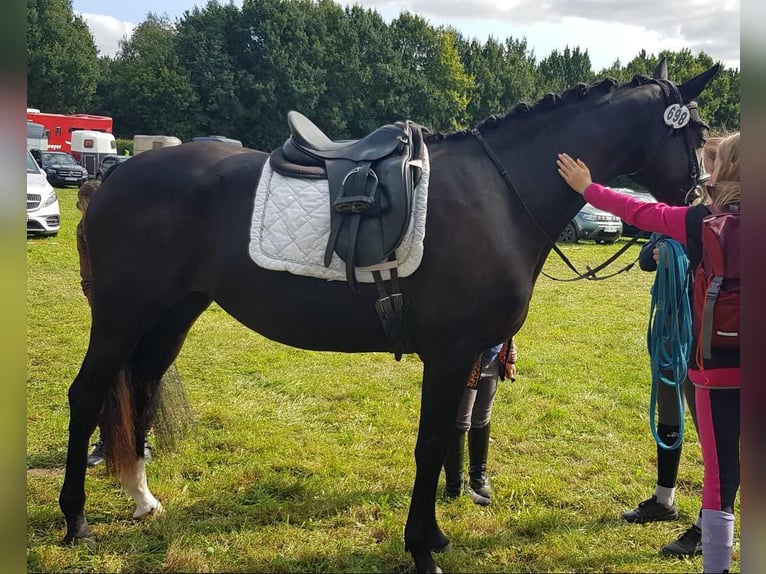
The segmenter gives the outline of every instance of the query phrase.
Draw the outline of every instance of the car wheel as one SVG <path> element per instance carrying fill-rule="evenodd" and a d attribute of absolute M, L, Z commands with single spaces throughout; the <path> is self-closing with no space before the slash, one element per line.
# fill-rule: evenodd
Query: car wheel
<path fill-rule="evenodd" d="M 564 243 L 577 243 L 577 232 L 574 223 L 570 222 L 561 233 L 558 239 L 559 242 Z"/>

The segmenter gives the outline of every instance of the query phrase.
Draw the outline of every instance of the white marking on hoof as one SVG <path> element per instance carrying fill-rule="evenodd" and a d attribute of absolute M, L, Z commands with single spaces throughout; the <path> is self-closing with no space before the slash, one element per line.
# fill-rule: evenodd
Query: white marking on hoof
<path fill-rule="evenodd" d="M 157 514 L 161 514 L 163 510 L 162 506 L 158 500 L 154 497 L 148 488 L 145 469 L 145 463 L 143 459 L 137 459 L 133 471 L 127 470 L 121 474 L 120 479 L 122 487 L 133 499 L 136 505 L 136 509 L 133 515 L 134 518 L 142 518 Z"/>
<path fill-rule="evenodd" d="M 153 508 L 148 511 L 143 513 L 144 514 L 139 514 L 139 509 L 136 510 L 133 516 L 136 519 L 142 519 L 149 518 L 162 515 L 164 512 L 164 508 L 161 503 L 157 500 L 157 505 Z"/>

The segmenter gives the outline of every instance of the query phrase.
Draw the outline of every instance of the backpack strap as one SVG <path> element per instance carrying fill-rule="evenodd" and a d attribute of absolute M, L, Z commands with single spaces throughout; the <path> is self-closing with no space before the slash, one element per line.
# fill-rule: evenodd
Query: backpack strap
<path fill-rule="evenodd" d="M 700 204 L 689 208 L 685 221 L 687 238 L 686 243 L 686 249 L 689 259 L 689 269 L 692 273 L 701 262 L 702 256 L 702 239 L 701 235 L 703 219 L 712 213 L 706 205 Z"/>
<path fill-rule="evenodd" d="M 708 359 L 712 358 L 711 344 L 712 338 L 714 311 L 714 307 L 723 282 L 723 277 L 714 275 L 706 291 L 703 313 L 702 331 L 700 337 L 700 342 L 702 346 L 702 353 L 703 359 Z"/>

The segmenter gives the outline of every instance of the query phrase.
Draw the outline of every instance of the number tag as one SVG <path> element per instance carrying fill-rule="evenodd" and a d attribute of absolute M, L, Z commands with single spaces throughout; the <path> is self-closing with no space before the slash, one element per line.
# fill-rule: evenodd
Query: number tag
<path fill-rule="evenodd" d="M 663 117 L 665 124 L 675 129 L 679 129 L 687 125 L 690 119 L 690 113 L 688 108 L 685 105 L 673 104 L 666 108 Z"/>

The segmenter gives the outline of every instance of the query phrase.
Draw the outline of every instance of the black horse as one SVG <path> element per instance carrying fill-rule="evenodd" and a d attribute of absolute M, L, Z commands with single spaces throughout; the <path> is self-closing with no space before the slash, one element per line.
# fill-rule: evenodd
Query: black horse
<path fill-rule="evenodd" d="M 679 85 L 667 80 L 664 61 L 651 77 L 638 76 L 623 85 L 609 79 L 548 96 L 533 105 L 520 104 L 504 118 L 490 117 L 472 131 L 426 137 L 431 168 L 424 253 L 418 270 L 399 282 L 410 303 L 407 322 L 412 348 L 424 362 L 420 422 L 415 451 L 416 472 L 404 538 L 419 573 L 438 571 L 431 554 L 449 545 L 435 518 L 436 488 L 448 437 L 468 375 L 482 350 L 514 335 L 524 322 L 536 280 L 557 236 L 584 203 L 557 175 L 556 154 L 566 152 L 587 162 L 596 181 L 608 181 L 621 174 L 635 174 L 661 202 L 680 204 L 698 176 L 699 153 L 707 132 L 692 103 L 717 72 L 717 66 Z M 63 543 L 73 543 L 92 536 L 84 514 L 86 459 L 89 439 L 103 410 L 110 449 L 108 462 L 136 503 L 135 517 L 161 511 L 161 506 L 148 490 L 143 459 L 144 424 L 160 378 L 178 354 L 193 322 L 214 301 L 245 325 L 271 339 L 300 348 L 354 353 L 390 350 L 374 306 L 379 294 L 373 284 L 362 284 L 357 295 L 342 281 L 328 281 L 259 268 L 248 255 L 255 185 L 269 154 L 201 141 L 144 153 L 125 163 L 108 176 L 91 203 L 85 224 L 93 272 L 92 326 L 87 353 L 68 394 L 70 410 L 69 439 L 65 478 L 59 500 L 68 527 Z M 673 127 L 664 119 L 671 104 L 684 104 L 692 119 L 685 125 Z"/>

